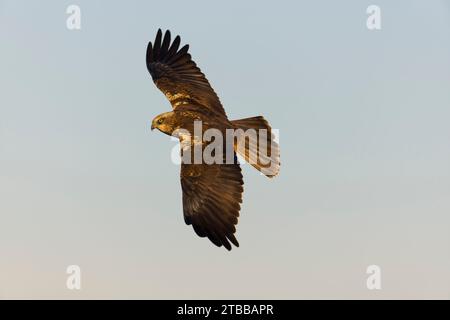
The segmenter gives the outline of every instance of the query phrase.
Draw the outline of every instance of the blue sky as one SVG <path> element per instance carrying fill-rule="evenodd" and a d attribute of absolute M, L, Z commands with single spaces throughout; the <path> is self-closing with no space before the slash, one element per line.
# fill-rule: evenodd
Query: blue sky
<path fill-rule="evenodd" d="M 3 89 L 0 100 L 0 298 L 450 298 L 450 177 L 449 120 L 450 114 L 450 9 L 446 1 L 256 1 L 216 3 L 209 1 L 173 1 L 169 3 L 136 1 L 43 1 L 38 3 L 27 1 L 0 1 L 0 85 Z M 178 167 L 169 161 L 174 142 L 166 136 L 150 131 L 150 121 L 155 115 L 170 110 L 170 105 L 153 84 L 145 66 L 145 49 L 158 28 L 169 29 L 191 45 L 191 54 L 210 80 L 232 120 L 263 114 L 280 133 L 282 169 L 279 177 L 270 181 L 244 164 L 245 193 L 237 235 L 242 247 L 229 253 L 196 236 L 183 222 Z M 81 265 L 83 290 L 70 292 L 65 286 L 67 265 Z M 370 292 L 365 286 L 367 265 L 381 266 L 383 290 Z M 81 6 L 82 28 L 78 32 L 66 29 L 66 9 L 71 3 Z M 366 29 L 366 8 L 373 3 L 381 7 L 382 29 L 374 32 Z"/>

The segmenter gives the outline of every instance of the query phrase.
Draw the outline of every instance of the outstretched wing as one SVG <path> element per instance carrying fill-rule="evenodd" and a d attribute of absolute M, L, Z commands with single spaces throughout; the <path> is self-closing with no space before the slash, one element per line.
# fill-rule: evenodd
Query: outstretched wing
<path fill-rule="evenodd" d="M 192 226 L 199 237 L 208 237 L 216 246 L 220 247 L 223 245 L 226 249 L 231 250 L 231 243 L 238 247 L 240 245 L 234 235 L 236 231 L 235 226 L 238 222 L 240 207 L 240 203 L 242 203 L 243 183 L 241 169 L 236 160 L 236 164 L 182 164 L 181 169 L 181 184 L 183 192 L 183 207 L 185 223 Z"/>
<path fill-rule="evenodd" d="M 191 60 L 191 55 L 188 53 L 189 45 L 185 45 L 180 50 L 180 38 L 178 35 L 171 44 L 171 35 L 168 29 L 162 39 L 162 31 L 159 28 L 153 45 L 149 43 L 147 50 L 146 60 L 148 69 L 156 86 L 165 94 L 174 109 L 186 104 L 192 104 L 202 106 L 217 114 L 225 116 L 225 112 L 216 93 L 215 93 L 205 76 L 197 66 L 195 62 Z"/>

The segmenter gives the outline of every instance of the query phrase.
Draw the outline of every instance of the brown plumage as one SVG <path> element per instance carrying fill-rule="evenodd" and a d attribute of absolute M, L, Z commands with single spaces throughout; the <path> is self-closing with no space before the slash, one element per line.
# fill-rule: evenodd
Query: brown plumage
<path fill-rule="evenodd" d="M 268 177 L 272 177 L 278 174 L 279 168 L 279 149 L 268 123 L 263 117 L 256 117 L 232 121 L 229 120 L 219 99 L 206 78 L 188 53 L 189 45 L 180 48 L 181 41 L 178 35 L 172 42 L 170 31 L 166 31 L 164 35 L 158 30 L 154 43 L 149 43 L 146 57 L 147 67 L 156 86 L 161 90 L 171 103 L 173 111 L 164 113 L 152 120 L 152 129 L 156 128 L 165 134 L 178 136 L 182 144 L 185 138 L 182 134 L 175 135 L 181 129 L 186 130 L 194 137 L 194 121 L 201 120 L 203 132 L 211 128 L 219 130 L 225 138 L 227 129 L 263 129 L 267 130 L 267 151 L 258 145 L 260 133 L 252 137 L 238 136 L 234 142 L 234 148 L 231 152 L 232 163 L 194 164 L 182 163 L 180 176 L 183 195 L 183 211 L 186 224 L 192 225 L 198 236 L 207 238 L 216 245 L 231 250 L 231 243 L 240 246 L 235 236 L 243 190 L 243 180 L 240 166 L 237 160 L 236 153 L 240 154 L 247 162 L 253 156 L 266 161 L 266 163 L 255 162 L 251 164 Z M 201 151 L 211 143 L 201 138 Z M 239 138 L 246 142 L 243 148 L 237 148 Z M 196 139 L 192 139 L 187 143 L 193 147 Z M 188 149 L 183 152 L 194 152 L 192 148 Z M 225 151 L 223 156 L 224 162 L 227 155 Z M 226 147 L 224 142 L 224 151 Z"/>

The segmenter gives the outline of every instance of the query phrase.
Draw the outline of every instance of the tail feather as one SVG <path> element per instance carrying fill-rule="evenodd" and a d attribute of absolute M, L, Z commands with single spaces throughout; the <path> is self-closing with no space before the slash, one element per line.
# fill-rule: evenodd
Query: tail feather
<path fill-rule="evenodd" d="M 275 137 L 269 124 L 261 115 L 257 117 L 254 117 L 231 121 L 235 130 L 235 137 L 236 137 L 234 145 L 235 151 L 241 156 L 250 164 L 269 178 L 275 177 L 279 173 L 280 165 L 280 155 L 279 146 L 275 139 Z"/>

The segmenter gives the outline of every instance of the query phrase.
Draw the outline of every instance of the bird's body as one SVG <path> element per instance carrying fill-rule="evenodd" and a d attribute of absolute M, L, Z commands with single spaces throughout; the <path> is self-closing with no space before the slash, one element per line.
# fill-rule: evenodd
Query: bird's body
<path fill-rule="evenodd" d="M 229 120 L 216 94 L 203 74 L 192 60 L 187 45 L 179 49 L 181 39 L 177 35 L 172 44 L 169 30 L 162 38 L 162 33 L 159 29 L 154 44 L 150 43 L 147 52 L 147 67 L 156 85 L 166 95 L 174 110 L 158 115 L 152 122 L 152 129 L 156 128 L 165 134 L 178 137 L 182 146 L 182 154 L 190 156 L 182 159 L 180 176 L 183 195 L 183 209 L 185 222 L 193 227 L 196 233 L 201 237 L 207 237 L 217 246 L 224 246 L 231 251 L 231 243 L 240 246 L 234 235 L 242 201 L 243 183 L 241 168 L 237 160 L 236 152 L 242 156 L 256 168 L 269 177 L 275 176 L 279 170 L 279 150 L 269 125 L 263 117 L 256 117 L 233 121 Z M 228 130 L 255 131 L 256 135 L 246 137 L 240 134 L 232 138 L 231 149 L 227 148 L 230 144 L 224 138 L 222 142 L 205 138 L 202 134 L 212 130 L 226 138 Z M 215 161 L 209 164 L 202 156 L 214 143 L 216 148 L 213 153 Z M 200 150 L 200 162 L 196 161 L 196 153 Z M 256 157 L 258 161 L 249 161 Z M 243 139 L 244 144 L 238 144 Z M 269 163 L 262 163 L 261 159 Z"/>

